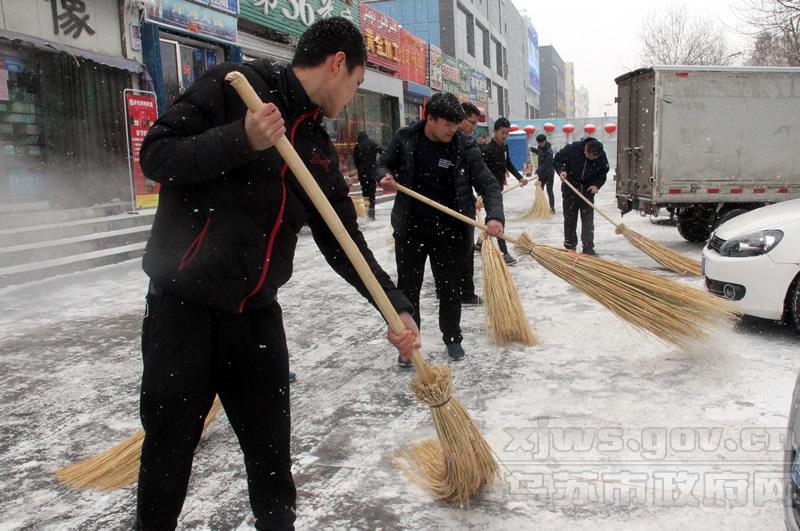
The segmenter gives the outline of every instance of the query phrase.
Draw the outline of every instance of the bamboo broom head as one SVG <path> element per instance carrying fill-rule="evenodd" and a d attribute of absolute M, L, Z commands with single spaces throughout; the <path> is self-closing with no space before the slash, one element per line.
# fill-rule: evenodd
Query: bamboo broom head
<path fill-rule="evenodd" d="M 362 217 L 366 216 L 367 211 L 367 207 L 365 205 L 363 197 L 350 196 L 354 206 L 356 213 L 358 217 Z"/>
<path fill-rule="evenodd" d="M 530 255 L 544 267 L 600 303 L 625 321 L 666 341 L 685 348 L 715 332 L 734 318 L 734 313 L 728 303 L 710 294 L 675 281 L 657 276 L 637 268 L 592 256 L 584 255 L 534 243 L 524 232 L 518 239 L 515 248 L 518 252 Z"/>
<path fill-rule="evenodd" d="M 683 275 L 692 276 L 703 276 L 700 262 L 675 251 L 655 242 L 635 231 L 620 223 L 617 227 L 615 232 L 624 236 L 629 242 L 649 256 L 664 267 L 672 271 Z"/>
<path fill-rule="evenodd" d="M 522 215 L 520 219 L 549 219 L 552 215 L 548 200 L 545 196 L 545 194 L 540 182 L 537 180 L 534 202 L 527 212 Z"/>
<path fill-rule="evenodd" d="M 419 401 L 429 406 L 438 438 L 423 441 L 398 452 L 395 462 L 407 477 L 429 491 L 435 498 L 455 502 L 467 507 L 470 499 L 478 494 L 483 486 L 491 484 L 497 476 L 497 464 L 491 449 L 483 437 L 474 421 L 463 406 L 453 395 L 451 372 L 449 366 L 431 366 L 429 369 L 433 379 L 425 384 L 417 374 L 409 386 Z"/>
<path fill-rule="evenodd" d="M 141 452 L 144 435 L 144 431 L 140 429 L 124 440 L 110 448 L 90 458 L 62 468 L 56 471 L 56 476 L 59 481 L 70 486 L 81 489 L 91 488 L 104 491 L 118 489 L 133 484 L 138 480 Z M 205 430 L 222 408 L 218 396 L 214 401 L 206 418 L 203 429 Z"/>
<path fill-rule="evenodd" d="M 486 310 L 487 326 L 490 338 L 496 344 L 504 346 L 516 342 L 529 346 L 538 345 L 538 341 L 531 329 L 514 283 L 511 273 L 500 252 L 494 243 L 493 238 L 486 239 L 481 248 L 481 256 L 483 264 L 483 277 L 484 305 Z"/>

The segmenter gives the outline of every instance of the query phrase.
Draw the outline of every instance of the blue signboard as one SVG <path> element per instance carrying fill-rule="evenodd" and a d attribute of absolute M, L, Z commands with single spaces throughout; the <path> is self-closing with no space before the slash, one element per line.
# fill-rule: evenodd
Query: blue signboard
<path fill-rule="evenodd" d="M 206 6 L 235 15 L 239 15 L 239 0 L 189 0 L 200 5 Z"/>
<path fill-rule="evenodd" d="M 215 40 L 233 44 L 237 43 L 237 17 L 184 0 L 158 0 L 146 3 L 145 17 L 147 21 L 184 32 L 194 34 Z M 214 3 L 237 4 L 233 6 L 238 10 L 238 2 L 209 0 Z"/>
<path fill-rule="evenodd" d="M 538 93 L 540 92 L 539 54 L 538 47 L 538 35 L 534 27 L 529 24 L 528 29 L 528 62 L 529 78 L 528 80 L 530 87 Z"/>

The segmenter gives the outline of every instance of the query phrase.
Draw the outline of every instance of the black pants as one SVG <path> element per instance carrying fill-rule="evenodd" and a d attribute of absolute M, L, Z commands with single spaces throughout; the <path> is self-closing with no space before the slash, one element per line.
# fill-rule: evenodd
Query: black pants
<path fill-rule="evenodd" d="M 580 213 L 581 225 L 581 235 L 582 251 L 586 252 L 594 249 L 594 226 L 593 222 L 594 210 L 572 191 L 567 186 L 562 184 L 561 192 L 562 192 L 564 227 L 564 246 L 570 249 L 576 249 L 577 245 L 577 224 L 578 216 Z M 588 198 L 590 202 L 594 203 L 594 195 L 585 191 L 584 196 Z"/>
<path fill-rule="evenodd" d="M 475 252 L 474 248 L 475 228 L 469 225 L 466 231 L 468 235 L 464 247 L 465 254 L 463 260 L 462 266 L 463 280 L 461 286 L 461 291 L 460 295 L 462 300 L 467 297 L 471 297 L 475 295 L 474 275 L 474 258 Z"/>
<path fill-rule="evenodd" d="M 420 311 L 420 294 L 427 258 L 429 257 L 439 299 L 439 325 L 444 344 L 461 343 L 462 337 L 460 326 L 461 306 L 460 296 L 463 279 L 462 268 L 466 233 L 455 229 L 443 232 L 429 225 L 429 227 L 410 227 L 405 237 L 401 238 L 395 235 L 395 246 L 398 275 L 398 287 L 414 305 L 414 318 L 418 326 L 421 326 Z"/>
<path fill-rule="evenodd" d="M 145 433 L 138 486 L 137 528 L 146 530 L 174 529 L 185 498 L 195 449 L 201 435 L 204 420 L 216 393 L 220 397 L 228 419 L 236 434 L 243 452 L 247 474 L 250 503 L 255 516 L 257 529 L 294 530 L 296 492 L 291 472 L 288 356 L 280 306 L 276 303 L 265 309 L 249 310 L 242 314 L 228 314 L 190 303 L 165 292 L 152 293 L 147 298 L 148 310 L 144 319 L 142 339 L 143 365 L 140 411 Z"/>
<path fill-rule="evenodd" d="M 363 175 L 359 173 L 358 177 L 362 192 L 362 196 L 368 200 L 368 207 L 374 209 L 375 205 L 376 189 L 376 184 L 375 180 L 367 175 Z"/>

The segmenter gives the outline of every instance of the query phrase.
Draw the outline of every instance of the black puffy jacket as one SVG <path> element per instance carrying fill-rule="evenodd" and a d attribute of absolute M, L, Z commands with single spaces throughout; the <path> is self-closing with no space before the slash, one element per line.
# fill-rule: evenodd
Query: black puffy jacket
<path fill-rule="evenodd" d="M 473 139 L 457 131 L 451 142 L 456 142 L 458 160 L 456 164 L 454 186 L 455 191 L 456 211 L 475 219 L 475 198 L 472 192 L 473 187 L 482 196 L 486 214 L 486 221 L 494 219 L 504 223 L 501 188 L 484 163 L 477 145 Z M 397 131 L 379 160 L 375 178 L 379 181 L 386 173 L 391 173 L 398 183 L 412 188 L 415 173 L 414 164 L 414 154 L 420 135 L 424 134 L 425 119 Z M 398 191 L 391 215 L 391 221 L 395 234 L 402 238 L 406 232 L 412 203 L 416 200 Z M 464 224 L 465 231 L 469 228 Z"/>
<path fill-rule="evenodd" d="M 274 148 L 258 152 L 249 149 L 244 127 L 245 105 L 224 78 L 229 71 L 239 70 L 246 76 L 262 100 L 274 103 L 282 114 L 289 139 L 335 209 L 398 311 L 411 311 L 411 305 L 377 263 L 358 228 L 356 215 L 345 181 L 339 169 L 337 152 L 322 124 L 322 109 L 312 102 L 291 69 L 262 60 L 242 65 L 225 64 L 212 68 L 169 107 L 149 131 L 141 148 L 141 161 L 145 176 L 160 183 L 159 204 L 142 263 L 145 271 L 156 285 L 189 301 L 233 313 L 272 304 L 279 288 L 291 277 L 298 230 L 308 222 L 317 245 L 333 269 L 369 299 L 368 293 L 338 243 Z"/>
<path fill-rule="evenodd" d="M 596 160 L 588 160 L 584 153 L 584 146 L 590 141 L 595 139 L 591 137 L 587 137 L 581 140 L 571 143 L 560 150 L 554 157 L 554 169 L 559 174 L 566 171 L 568 180 L 583 193 L 591 186 L 602 187 L 605 182 L 610 167 L 604 151 Z M 562 184 L 562 191 L 572 192 Z"/>

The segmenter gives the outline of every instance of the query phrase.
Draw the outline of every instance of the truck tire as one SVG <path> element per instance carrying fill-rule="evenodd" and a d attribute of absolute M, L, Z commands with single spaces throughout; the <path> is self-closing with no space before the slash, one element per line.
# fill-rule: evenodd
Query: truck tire
<path fill-rule="evenodd" d="M 716 224 L 714 228 L 715 229 L 726 222 L 736 217 L 749 211 L 748 209 L 740 208 L 731 208 L 733 209 L 723 210 L 720 214 Z"/>
<path fill-rule="evenodd" d="M 712 231 L 717 217 L 714 209 L 705 205 L 694 205 L 678 210 L 677 215 L 678 220 L 677 225 L 678 230 L 681 236 L 688 241 L 693 242 L 703 242 L 708 239 Z"/>
<path fill-rule="evenodd" d="M 682 218 L 684 217 L 678 219 L 677 227 L 681 236 L 688 241 L 693 242 L 703 242 L 707 240 L 712 232 L 712 228 L 707 221 L 699 218 L 690 217 Z"/>

